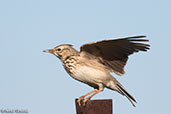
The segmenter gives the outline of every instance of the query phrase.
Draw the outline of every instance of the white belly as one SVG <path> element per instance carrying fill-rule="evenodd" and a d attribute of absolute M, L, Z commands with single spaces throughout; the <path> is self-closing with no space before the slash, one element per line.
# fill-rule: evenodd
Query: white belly
<path fill-rule="evenodd" d="M 106 81 L 108 77 L 108 74 L 104 71 L 98 70 L 94 68 L 85 66 L 80 66 L 79 68 L 75 69 L 72 70 L 73 74 L 74 75 L 70 75 L 75 79 L 81 81 L 85 83 L 92 83 L 96 84 L 98 83 L 102 83 Z"/>

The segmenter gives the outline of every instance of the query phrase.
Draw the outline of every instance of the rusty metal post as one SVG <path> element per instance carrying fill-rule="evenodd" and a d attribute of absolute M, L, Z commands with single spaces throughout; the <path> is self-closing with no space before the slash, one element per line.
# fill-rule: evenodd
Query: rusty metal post
<path fill-rule="evenodd" d="M 84 105 L 86 106 L 79 106 L 77 102 L 77 99 L 75 99 L 76 109 L 76 113 L 79 114 L 113 114 L 112 105 L 112 99 L 104 99 L 98 100 L 100 99 L 96 100 L 92 100 L 86 101 L 88 102 Z"/>

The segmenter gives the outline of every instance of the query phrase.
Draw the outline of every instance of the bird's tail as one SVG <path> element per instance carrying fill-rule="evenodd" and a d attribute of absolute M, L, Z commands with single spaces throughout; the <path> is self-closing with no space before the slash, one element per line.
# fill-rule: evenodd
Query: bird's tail
<path fill-rule="evenodd" d="M 114 90 L 127 97 L 127 98 L 132 104 L 135 107 L 137 106 L 135 104 L 136 103 L 136 100 L 133 98 L 133 96 L 130 95 L 123 86 L 116 79 L 114 81 L 112 81 L 112 85 L 108 88 Z M 135 102 L 135 103 L 134 103 Z"/>

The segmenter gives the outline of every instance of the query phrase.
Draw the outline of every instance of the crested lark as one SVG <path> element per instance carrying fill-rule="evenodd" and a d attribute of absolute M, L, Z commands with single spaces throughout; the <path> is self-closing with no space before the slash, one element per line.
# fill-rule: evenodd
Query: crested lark
<path fill-rule="evenodd" d="M 129 37 L 117 39 L 107 40 L 85 44 L 80 48 L 80 52 L 79 52 L 72 47 L 72 45 L 64 44 L 58 46 L 52 49 L 46 50 L 43 51 L 46 52 L 51 53 L 53 54 L 60 59 L 65 69 L 71 77 L 88 85 L 94 88 L 94 90 L 82 96 L 78 99 L 78 102 L 81 106 L 81 100 L 83 100 L 83 104 L 85 104 L 87 100 L 88 100 L 98 93 L 102 91 L 105 87 L 112 90 L 116 91 L 125 96 L 126 96 L 133 106 L 135 106 L 136 101 L 124 88 L 109 72 L 113 72 L 120 76 L 124 74 L 124 66 L 125 66 L 128 59 L 128 56 L 134 53 L 135 52 L 143 51 L 147 51 L 148 50 L 150 45 L 141 42 L 145 42 L 149 41 L 145 39 L 144 40 L 145 36 L 132 36 L 134 37 Z"/>

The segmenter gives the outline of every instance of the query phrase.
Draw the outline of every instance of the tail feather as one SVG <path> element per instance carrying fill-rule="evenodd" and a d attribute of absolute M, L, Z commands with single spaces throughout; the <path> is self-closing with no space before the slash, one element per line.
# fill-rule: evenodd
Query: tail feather
<path fill-rule="evenodd" d="M 136 106 L 135 104 L 136 103 L 136 100 L 122 86 L 121 84 L 118 83 L 116 84 L 116 87 L 120 91 L 121 94 L 125 95 L 135 108 Z M 133 102 L 133 101 L 135 101 Z M 135 102 L 135 103 L 134 103 Z"/>
<path fill-rule="evenodd" d="M 135 105 L 136 101 L 133 97 L 134 96 L 131 96 L 121 84 L 113 77 L 112 76 L 112 80 L 109 81 L 106 85 L 107 88 L 113 90 L 114 90 L 127 97 L 127 99 L 131 102 L 134 107 L 137 105 Z"/>

